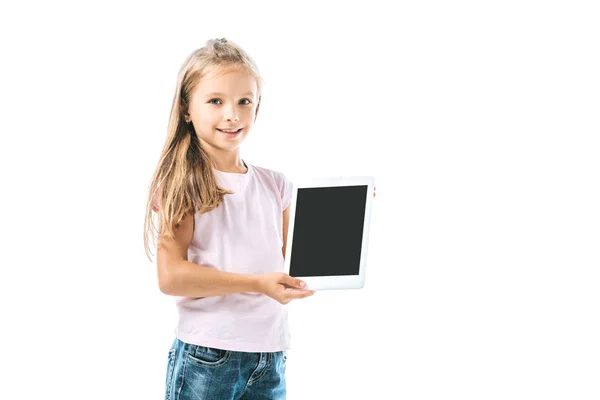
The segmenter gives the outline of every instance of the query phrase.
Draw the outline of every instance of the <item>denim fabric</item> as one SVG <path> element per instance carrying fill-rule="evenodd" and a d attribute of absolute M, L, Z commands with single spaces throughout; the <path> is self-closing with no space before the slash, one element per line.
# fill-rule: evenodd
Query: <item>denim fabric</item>
<path fill-rule="evenodd" d="M 212 348 L 185 343 L 176 337 L 168 354 L 165 400 L 259 400 L 282 400 L 286 398 L 286 383 L 285 379 L 286 357 L 286 351 L 261 353 L 239 352 Z"/>

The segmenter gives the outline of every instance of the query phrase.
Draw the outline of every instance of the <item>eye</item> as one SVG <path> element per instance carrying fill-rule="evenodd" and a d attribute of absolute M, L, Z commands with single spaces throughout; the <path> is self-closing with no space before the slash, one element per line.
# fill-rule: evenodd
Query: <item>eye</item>
<path fill-rule="evenodd" d="M 244 101 L 244 100 L 248 102 L 246 103 L 241 104 L 243 105 L 247 105 L 251 104 L 251 101 L 248 99 L 245 98 L 239 101 Z M 214 99 L 212 99 L 207 103 L 212 104 L 216 104 L 212 102 L 214 101 L 218 101 L 220 102 L 221 100 L 216 98 Z"/>

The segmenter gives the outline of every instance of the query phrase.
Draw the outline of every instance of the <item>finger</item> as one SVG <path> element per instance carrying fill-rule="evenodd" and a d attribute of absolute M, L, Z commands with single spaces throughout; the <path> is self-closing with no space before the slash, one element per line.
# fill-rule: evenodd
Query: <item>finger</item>
<path fill-rule="evenodd" d="M 286 294 L 288 299 L 299 299 L 308 297 L 314 294 L 316 292 L 313 290 L 307 290 L 293 289 L 289 289 Z"/>
<path fill-rule="evenodd" d="M 311 296 L 314 295 L 315 291 L 313 290 L 304 290 L 303 293 L 299 294 L 299 297 L 297 298 L 306 298 Z"/>
<path fill-rule="evenodd" d="M 288 275 L 285 275 L 284 281 L 283 283 L 295 288 L 303 288 L 307 285 L 303 281 L 297 278 L 292 277 Z"/>

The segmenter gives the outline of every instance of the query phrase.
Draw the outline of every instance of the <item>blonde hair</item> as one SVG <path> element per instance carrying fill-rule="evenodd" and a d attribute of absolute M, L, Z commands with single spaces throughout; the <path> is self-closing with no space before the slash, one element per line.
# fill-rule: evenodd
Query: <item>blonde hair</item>
<path fill-rule="evenodd" d="M 202 78 L 213 73 L 220 75 L 231 71 L 240 70 L 251 74 L 257 80 L 257 112 L 260 104 L 263 82 L 256 64 L 237 44 L 224 39 L 209 39 L 204 46 L 191 53 L 183 64 L 179 72 L 169 120 L 166 140 L 149 188 L 144 227 L 144 247 L 147 255 L 151 262 L 150 242 L 154 243 L 157 236 L 159 246 L 163 238 L 174 239 L 174 230 L 188 213 L 205 213 L 214 209 L 223 201 L 225 195 L 234 193 L 219 186 L 212 170 L 215 166 L 214 162 L 201 145 L 192 124 L 185 121 L 193 90 Z M 158 213 L 159 229 L 155 225 L 153 212 Z"/>

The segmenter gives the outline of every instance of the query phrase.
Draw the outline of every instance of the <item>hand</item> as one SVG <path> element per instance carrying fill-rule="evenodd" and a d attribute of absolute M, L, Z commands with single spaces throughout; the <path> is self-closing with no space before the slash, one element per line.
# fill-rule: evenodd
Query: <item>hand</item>
<path fill-rule="evenodd" d="M 280 272 L 273 272 L 259 275 L 258 282 L 259 282 L 258 286 L 259 292 L 268 296 L 276 300 L 282 304 L 286 304 L 290 302 L 290 300 L 304 298 L 313 295 L 316 291 L 302 289 L 303 282 L 299 279 L 292 277 L 287 274 Z"/>

